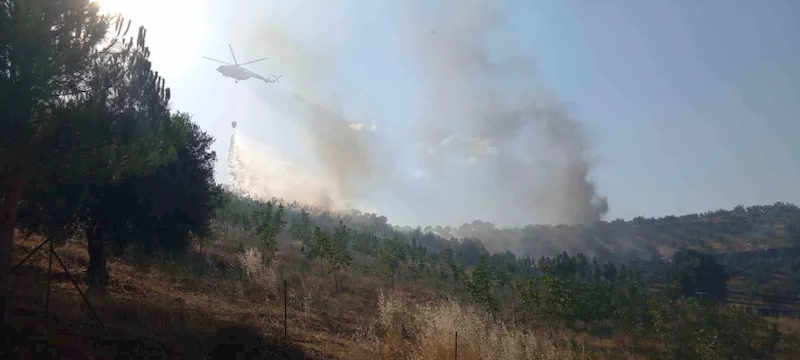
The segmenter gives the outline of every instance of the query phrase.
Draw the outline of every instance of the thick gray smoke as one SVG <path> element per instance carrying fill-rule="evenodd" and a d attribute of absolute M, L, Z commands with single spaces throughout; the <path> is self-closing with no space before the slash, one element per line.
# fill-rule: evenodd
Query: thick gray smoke
<path fill-rule="evenodd" d="M 262 85 L 257 95 L 274 110 L 299 124 L 307 136 L 310 146 L 330 185 L 331 197 L 339 197 L 352 201 L 357 200 L 359 188 L 373 181 L 375 174 L 375 166 L 370 159 L 370 151 L 374 151 L 371 136 L 375 128 L 370 122 L 349 120 L 342 115 L 340 97 L 334 85 L 330 86 L 332 75 L 332 54 L 338 52 L 335 39 L 328 38 L 310 43 L 298 41 L 293 33 L 286 30 L 288 26 L 276 18 L 266 26 L 258 25 L 249 30 L 250 41 L 261 53 L 276 54 L 270 61 L 270 65 L 285 75 L 281 85 Z"/>
<path fill-rule="evenodd" d="M 407 120 L 415 129 L 416 139 L 408 139 L 407 144 L 421 143 L 419 161 L 425 166 L 414 175 L 455 182 L 461 197 L 469 197 L 494 213 L 495 221 L 565 223 L 589 223 L 599 220 L 608 210 L 607 200 L 598 194 L 590 175 L 594 163 L 580 122 L 570 116 L 564 107 L 537 85 L 532 56 L 524 39 L 519 44 L 504 38 L 503 49 L 490 49 L 490 38 L 506 24 L 508 14 L 499 1 L 467 0 L 442 0 L 435 4 L 426 1 L 406 2 L 397 28 L 399 37 L 384 40 L 403 48 L 410 74 L 420 67 L 424 73 L 418 80 L 419 88 L 412 90 L 423 95 L 423 116 Z M 361 189 L 367 187 L 385 192 L 416 191 L 410 188 L 399 189 L 386 175 L 395 172 L 393 159 L 376 139 L 371 121 L 344 119 L 339 98 L 358 99 L 360 94 L 340 94 L 334 77 L 335 59 L 341 59 L 348 30 L 338 26 L 351 23 L 343 20 L 328 27 L 311 24 L 320 33 L 301 37 L 287 30 L 295 25 L 284 22 L 278 14 L 246 29 L 250 45 L 260 53 L 274 54 L 269 65 L 283 74 L 282 84 L 260 92 L 259 96 L 274 109 L 299 122 L 308 135 L 313 152 L 324 169 L 331 198 L 357 199 Z M 301 17 L 320 23 L 331 23 L 324 15 L 335 11 L 323 1 L 310 1 L 318 15 Z M 443 212 L 449 211 L 451 204 L 441 204 Z M 407 198 L 419 198 L 409 193 Z M 419 206 L 438 206 L 434 203 Z"/>
<path fill-rule="evenodd" d="M 532 54 L 525 52 L 526 44 L 507 44 L 508 48 L 491 53 L 488 44 L 494 31 L 505 25 L 507 14 L 502 11 L 502 2 L 478 0 L 444 0 L 437 3 L 435 16 L 429 31 L 421 25 L 433 6 L 426 4 L 411 8 L 407 42 L 412 60 L 421 64 L 424 70 L 425 115 L 418 128 L 427 148 L 424 154 L 429 173 L 446 172 L 445 156 L 480 168 L 474 170 L 492 175 L 492 186 L 480 189 L 484 203 L 491 207 L 504 202 L 501 216 L 512 212 L 532 213 L 537 220 L 553 223 L 589 223 L 599 220 L 608 210 L 607 199 L 599 195 L 589 175 L 593 164 L 580 121 L 571 118 L 562 105 L 537 87 Z"/>

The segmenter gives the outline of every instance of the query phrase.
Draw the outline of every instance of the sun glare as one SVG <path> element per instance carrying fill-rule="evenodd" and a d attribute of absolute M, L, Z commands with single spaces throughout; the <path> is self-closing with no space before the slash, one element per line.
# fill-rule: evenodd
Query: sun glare
<path fill-rule="evenodd" d="M 175 15 L 181 14 L 192 13 L 194 8 L 192 0 L 93 0 L 99 4 L 102 13 L 109 14 L 120 13 L 126 18 L 142 24 L 146 26 L 159 26 L 170 19 L 175 19 Z"/>
<path fill-rule="evenodd" d="M 121 14 L 126 21 L 131 19 L 134 30 L 139 26 L 144 26 L 148 32 L 147 44 L 154 51 L 151 60 L 157 63 L 160 70 L 168 72 L 182 68 L 185 61 L 191 57 L 198 57 L 199 36 L 197 34 L 203 31 L 205 19 L 201 2 L 193 0 L 93 0 L 99 4 L 100 12 L 104 14 Z"/>

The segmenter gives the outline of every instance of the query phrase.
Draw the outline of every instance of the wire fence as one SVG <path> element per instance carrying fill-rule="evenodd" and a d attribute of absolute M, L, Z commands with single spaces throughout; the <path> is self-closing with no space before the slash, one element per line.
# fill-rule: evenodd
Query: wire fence
<path fill-rule="evenodd" d="M 47 245 L 48 259 L 47 282 L 45 298 L 44 310 L 46 314 L 50 315 L 50 303 L 53 272 L 53 259 L 55 259 L 64 271 L 72 284 L 91 313 L 93 318 L 100 326 L 104 331 L 107 330 L 105 325 L 98 314 L 95 308 L 84 292 L 80 287 L 77 280 L 68 269 L 65 263 L 55 250 L 51 239 L 46 239 L 37 246 L 9 271 L 7 275 L 12 275 L 26 263 L 30 258 L 36 254 Z M 283 322 L 283 336 L 281 340 L 286 341 L 291 341 L 288 336 L 288 283 L 285 279 L 283 282 L 284 317 Z M 291 359 L 292 357 L 284 351 L 265 344 L 259 349 L 268 359 L 277 358 Z M 31 347 L 39 348 L 39 344 L 27 344 Z M 35 349 L 28 349 L 32 351 L 39 351 Z M 233 354 L 225 354 L 226 357 Z"/>

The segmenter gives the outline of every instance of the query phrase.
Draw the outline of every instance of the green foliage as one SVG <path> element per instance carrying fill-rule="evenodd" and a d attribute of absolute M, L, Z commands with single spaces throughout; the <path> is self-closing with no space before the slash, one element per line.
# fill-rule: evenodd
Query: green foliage
<path fill-rule="evenodd" d="M 312 224 L 309 213 L 306 209 L 301 209 L 301 212 L 299 216 L 295 221 L 292 231 L 292 235 L 294 239 L 298 241 L 305 246 L 309 244 L 313 241 L 313 231 Z"/>
<path fill-rule="evenodd" d="M 495 286 L 494 281 L 494 277 L 491 269 L 487 266 L 483 257 L 481 257 L 478 264 L 472 271 L 469 290 L 473 301 L 494 316 L 499 309 L 497 302 L 493 295 Z"/>
<path fill-rule="evenodd" d="M 408 266 L 411 278 L 415 282 L 426 276 L 428 272 L 428 265 L 426 261 L 427 249 L 417 244 L 415 239 L 412 239 L 412 243 L 408 252 Z"/>
<path fill-rule="evenodd" d="M 315 226 L 312 235 L 307 242 L 303 244 L 301 251 L 309 262 L 317 258 L 320 258 L 320 270 L 321 274 L 324 272 L 322 264 L 326 249 L 330 240 L 330 236 L 327 231 L 319 226 Z"/>
<path fill-rule="evenodd" d="M 157 249 L 166 250 L 172 253 L 181 253 L 189 247 L 191 239 L 207 239 L 211 234 L 212 221 L 223 201 L 222 190 L 214 181 L 214 163 L 217 155 L 210 149 L 214 139 L 192 121 L 187 113 L 175 113 L 171 119 L 171 125 L 179 136 L 175 140 L 179 145 L 174 159 L 159 167 L 154 171 L 144 176 L 125 178 L 120 189 L 132 197 L 117 206 L 125 206 L 130 213 L 131 232 L 137 243 L 147 250 Z M 117 246 L 124 245 L 130 242 L 130 238 L 120 238 Z"/>
<path fill-rule="evenodd" d="M 284 217 L 285 206 L 281 203 L 276 206 L 271 202 L 268 202 L 259 209 L 255 211 L 252 222 L 256 234 L 259 240 L 259 245 L 265 264 L 271 264 L 275 252 L 277 248 L 277 238 L 282 232 L 286 224 Z"/>
<path fill-rule="evenodd" d="M 58 241 L 83 232 L 88 239 L 90 260 L 88 281 L 103 285 L 107 276 L 104 247 L 109 243 L 120 245 L 132 240 L 151 239 L 141 234 L 155 221 L 163 220 L 163 212 L 147 219 L 140 210 L 152 211 L 147 203 L 153 200 L 146 182 L 172 164 L 174 169 L 195 156 L 205 156 L 204 141 L 187 128 L 190 123 L 172 119 L 168 108 L 169 92 L 162 79 L 151 69 L 144 28 L 139 28 L 136 42 L 126 38 L 121 18 L 98 17 L 96 7 L 85 1 L 57 2 L 2 2 L 8 11 L 2 11 L 4 34 L 16 34 L 0 38 L 0 67 L 0 90 L 4 95 L 0 111 L 7 120 L 2 122 L 2 132 L 13 139 L 0 155 L 10 167 L 2 169 L 4 179 L 14 179 L 2 185 L 24 184 L 24 188 L 6 189 L 20 198 L 19 209 L 15 200 L 9 210 L 25 219 L 19 225 L 23 230 L 40 232 L 49 238 Z M 173 232 L 160 238 L 159 244 L 184 248 L 190 233 L 205 233 L 207 209 L 198 205 L 194 220 L 171 219 L 164 230 Z M 182 168 L 199 176 L 195 184 L 205 183 L 204 171 L 209 162 L 202 158 Z M 175 162 L 180 150 L 187 150 L 190 140 L 196 140 L 196 151 Z M 3 241 L 6 241 L 7 228 L 15 223 L 3 221 Z M 204 197 L 199 200 L 213 209 L 215 202 Z M 106 34 L 113 24 L 115 33 Z M 202 184 L 192 189 L 203 189 Z"/>
<path fill-rule="evenodd" d="M 366 262 L 366 256 L 374 256 L 378 248 L 379 240 L 377 236 L 372 231 L 366 230 L 368 231 L 363 231 L 357 232 L 353 234 L 353 250 L 362 253 L 365 257 Z"/>
<path fill-rule="evenodd" d="M 686 297 L 702 296 L 715 301 L 720 301 L 726 297 L 728 276 L 723 267 L 717 263 L 714 257 L 707 253 L 703 253 L 692 250 L 685 249 L 675 253 L 669 275 L 669 280 L 674 280 L 679 282 L 681 287 L 681 294 Z"/>
<path fill-rule="evenodd" d="M 352 261 L 352 255 L 348 249 L 348 239 L 352 232 L 353 231 L 341 222 L 334 230 L 333 234 L 328 238 L 329 240 L 324 248 L 324 255 L 328 262 L 334 277 L 334 283 L 336 291 L 338 292 L 338 282 L 336 276 L 336 272 L 349 267 Z"/>
<path fill-rule="evenodd" d="M 380 245 L 378 252 L 378 260 L 381 266 L 383 275 L 389 278 L 391 282 L 392 288 L 394 288 L 395 279 L 397 271 L 401 264 L 406 259 L 405 248 L 397 239 L 384 239 Z"/>

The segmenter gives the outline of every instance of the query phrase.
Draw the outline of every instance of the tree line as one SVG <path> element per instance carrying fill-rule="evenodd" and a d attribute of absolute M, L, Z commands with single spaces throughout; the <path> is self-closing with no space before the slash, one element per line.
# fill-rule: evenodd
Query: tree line
<path fill-rule="evenodd" d="M 414 237 L 380 236 L 369 226 L 347 226 L 345 216 L 331 223 L 317 224 L 307 210 L 301 208 L 297 216 L 288 218 L 285 204 L 270 201 L 256 206 L 244 229 L 261 229 L 264 222 L 277 225 L 269 231 L 254 230 L 261 247 L 270 259 L 277 248 L 276 241 L 280 235 L 299 243 L 310 272 L 332 277 L 335 293 L 341 286 L 341 273 L 349 271 L 384 278 L 387 288 L 394 289 L 399 282 L 409 286 L 427 285 L 441 290 L 441 295 L 454 297 L 482 309 L 496 319 L 514 320 L 516 324 L 543 325 L 551 331 L 560 326 L 605 337 L 621 331 L 631 336 L 634 350 L 647 356 L 676 358 L 771 358 L 797 344 L 795 335 L 780 333 L 775 325 L 766 321 L 750 309 L 725 306 L 729 275 L 719 256 L 705 251 L 682 249 L 668 259 L 622 263 L 604 262 L 581 253 L 571 255 L 565 252 L 556 256 L 518 257 L 511 253 L 479 252 L 473 260 L 463 251 L 471 246 L 468 238 L 464 247 L 447 247 L 440 251 L 428 249 Z M 653 284 L 662 284 L 659 291 L 654 291 Z"/>

